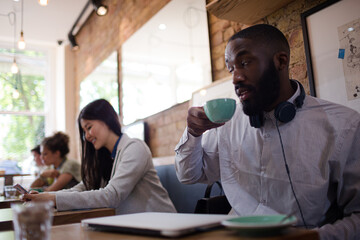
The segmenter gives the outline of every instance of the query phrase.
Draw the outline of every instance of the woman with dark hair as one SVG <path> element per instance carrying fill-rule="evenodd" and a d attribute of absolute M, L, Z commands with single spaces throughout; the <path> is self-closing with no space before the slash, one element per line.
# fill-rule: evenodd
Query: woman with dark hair
<path fill-rule="evenodd" d="M 167 192 L 161 184 L 153 165 L 151 154 L 149 149 L 145 143 L 139 139 L 131 138 L 121 132 L 121 128 L 118 116 L 108 101 L 102 99 L 91 102 L 83 108 L 79 115 L 78 121 L 81 145 L 82 149 L 81 157 L 82 161 L 82 182 L 70 190 L 65 190 L 50 194 L 27 194 L 23 197 L 28 200 L 53 200 L 58 210 L 66 210 L 75 209 L 108 207 L 116 209 L 116 214 L 121 214 L 150 211 L 155 212 L 176 212 Z"/>
<path fill-rule="evenodd" d="M 67 189 L 73 187 L 81 181 L 80 167 L 79 163 L 73 160 L 68 159 L 66 156 L 69 152 L 69 137 L 67 134 L 60 132 L 56 132 L 55 134 L 49 137 L 44 138 L 41 144 L 41 154 L 40 156 L 46 166 L 54 168 L 42 171 L 39 177 L 31 184 L 31 188 L 43 188 L 44 191 L 55 191 L 63 189 Z"/>

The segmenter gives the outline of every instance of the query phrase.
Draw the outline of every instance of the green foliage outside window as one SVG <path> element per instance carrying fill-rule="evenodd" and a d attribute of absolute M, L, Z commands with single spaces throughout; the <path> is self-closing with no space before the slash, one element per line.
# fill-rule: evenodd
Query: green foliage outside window
<path fill-rule="evenodd" d="M 0 160 L 15 160 L 19 162 L 30 156 L 30 151 L 35 145 L 39 144 L 44 136 L 44 132 L 45 118 L 43 112 L 44 112 L 45 90 L 45 80 L 43 74 L 36 75 L 32 74 L 14 74 L 7 72 L 0 72 Z M 3 71 L 4 67 L 1 68 Z"/>

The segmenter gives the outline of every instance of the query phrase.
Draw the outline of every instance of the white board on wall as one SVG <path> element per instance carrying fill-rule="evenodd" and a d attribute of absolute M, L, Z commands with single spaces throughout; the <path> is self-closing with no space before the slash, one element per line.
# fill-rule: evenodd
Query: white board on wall
<path fill-rule="evenodd" d="M 194 92 L 192 95 L 190 106 L 203 106 L 206 101 L 217 98 L 230 98 L 235 99 L 237 103 L 239 102 L 239 98 L 237 96 L 235 92 L 233 83 L 232 82 L 232 76 L 216 81 L 209 85 Z"/>

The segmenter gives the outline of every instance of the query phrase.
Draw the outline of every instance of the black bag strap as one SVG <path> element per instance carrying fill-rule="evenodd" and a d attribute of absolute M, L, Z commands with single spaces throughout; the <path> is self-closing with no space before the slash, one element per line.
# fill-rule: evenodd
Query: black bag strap
<path fill-rule="evenodd" d="M 204 198 L 209 198 L 211 193 L 212 187 L 214 184 L 213 182 L 213 184 L 209 184 L 206 189 L 205 193 Z M 214 182 L 218 185 L 221 191 L 220 193 L 222 196 L 223 192 L 223 189 L 221 183 L 218 181 Z"/>

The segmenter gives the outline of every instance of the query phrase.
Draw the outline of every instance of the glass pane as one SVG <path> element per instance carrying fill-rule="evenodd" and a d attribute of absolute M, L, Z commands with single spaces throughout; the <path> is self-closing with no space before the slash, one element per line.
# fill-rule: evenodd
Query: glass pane
<path fill-rule="evenodd" d="M 27 168 L 26 164 L 27 164 L 32 160 L 30 150 L 35 146 L 40 143 L 44 136 L 44 128 L 45 120 L 44 116 L 29 116 L 17 115 L 1 114 L 0 117 L 0 161 L 7 160 L 11 160 L 19 162 L 19 165 Z"/>
<path fill-rule="evenodd" d="M 163 68 L 162 74 L 153 72 L 150 76 L 138 74 L 127 74 L 127 77 L 122 86 L 123 90 L 123 101 L 124 105 L 123 107 L 124 117 L 123 122 L 127 124 L 131 123 L 138 119 L 144 118 L 152 114 L 171 107 L 176 101 L 176 95 L 170 85 L 169 78 L 170 71 L 167 66 L 158 65 L 157 68 Z M 142 66 L 138 66 L 141 64 L 136 64 L 139 69 L 146 69 Z M 127 71 L 128 67 L 122 70 Z M 155 69 L 154 65 L 152 65 L 152 69 Z"/>
<path fill-rule="evenodd" d="M 16 74 L 12 74 L 10 70 L 13 62 L 13 56 L 5 49 L 0 49 L 0 111 L 44 111 L 45 93 L 45 77 L 47 64 L 45 56 L 43 52 L 29 51 L 22 51 L 16 54 L 16 61 L 20 71 Z"/>
<path fill-rule="evenodd" d="M 26 171 L 33 163 L 30 151 L 35 145 L 39 144 L 44 136 L 44 132 L 45 118 L 43 114 L 45 103 L 45 92 L 46 78 L 48 63 L 47 55 L 45 51 L 28 50 L 21 51 L 17 50 L 15 56 L 19 71 L 17 74 L 10 73 L 14 58 L 14 51 L 10 48 L 0 47 L 0 158 L 1 168 L 15 162 Z"/>
<path fill-rule="evenodd" d="M 209 41 L 205 1 L 181 0 L 172 0 L 151 19 L 127 40 L 122 46 L 122 76 L 123 108 L 124 124 L 129 124 L 133 122 L 137 119 L 141 119 L 166 109 L 174 105 L 191 99 L 193 92 L 211 83 L 211 69 Z"/>
<path fill-rule="evenodd" d="M 103 98 L 109 101 L 112 105 L 117 113 L 119 113 L 118 83 L 117 70 L 118 70 L 117 63 L 117 52 L 114 52 L 105 60 L 88 76 L 81 82 L 80 87 L 80 109 L 81 109 L 90 102 L 99 98 Z"/>
<path fill-rule="evenodd" d="M 44 111 L 44 105 L 45 81 L 44 76 L 38 75 L 23 75 L 19 73 L 15 75 L 6 73 L 0 73 L 0 111 Z"/>

